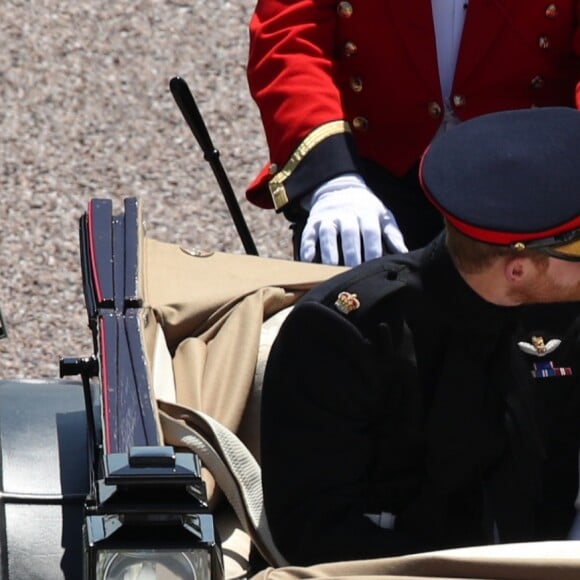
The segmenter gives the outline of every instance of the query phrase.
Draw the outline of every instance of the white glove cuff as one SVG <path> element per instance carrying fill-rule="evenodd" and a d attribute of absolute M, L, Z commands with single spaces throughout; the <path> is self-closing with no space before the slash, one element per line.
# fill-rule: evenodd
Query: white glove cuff
<path fill-rule="evenodd" d="M 303 208 L 307 211 L 310 212 L 317 200 L 328 192 L 341 190 L 353 187 L 368 189 L 367 185 L 358 173 L 346 173 L 331 179 L 321 185 L 312 193 L 301 198 L 300 203 Z M 369 189 L 369 193 L 373 193 Z"/>

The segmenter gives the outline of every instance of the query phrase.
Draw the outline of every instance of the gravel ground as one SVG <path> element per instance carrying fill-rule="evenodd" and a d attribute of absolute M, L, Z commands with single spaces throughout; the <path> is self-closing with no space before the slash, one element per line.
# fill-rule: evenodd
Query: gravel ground
<path fill-rule="evenodd" d="M 197 101 L 241 205 L 261 255 L 290 258 L 289 235 L 284 218 L 248 205 L 243 190 L 267 158 L 260 120 L 246 84 L 247 27 L 255 0 L 117 0 L 3 0 L 0 4 L 0 168 L 0 256 L 3 282 L 0 286 L 0 304 L 10 337 L 0 342 L 1 377 L 58 377 L 58 356 L 83 356 L 93 352 L 84 307 L 78 258 L 78 221 L 91 198 L 111 198 L 118 213 L 126 196 L 139 197 L 150 237 L 200 248 L 244 253 L 211 171 L 174 102 L 168 87 L 169 78 L 179 75 L 187 81 Z"/>

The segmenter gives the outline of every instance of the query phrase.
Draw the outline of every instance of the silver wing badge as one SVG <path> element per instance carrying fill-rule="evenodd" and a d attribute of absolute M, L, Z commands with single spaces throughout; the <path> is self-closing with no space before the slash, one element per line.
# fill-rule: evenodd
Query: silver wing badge
<path fill-rule="evenodd" d="M 543 337 L 539 336 L 531 336 L 531 343 L 523 341 L 517 343 L 519 347 L 524 353 L 540 357 L 543 357 L 550 353 L 554 352 L 558 348 L 562 341 L 559 339 L 552 339 L 545 343 Z"/>

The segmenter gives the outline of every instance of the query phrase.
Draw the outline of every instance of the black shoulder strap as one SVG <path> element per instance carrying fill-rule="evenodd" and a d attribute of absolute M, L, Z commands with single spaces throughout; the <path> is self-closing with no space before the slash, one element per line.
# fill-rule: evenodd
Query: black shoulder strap
<path fill-rule="evenodd" d="M 334 308 L 341 311 L 337 303 L 342 292 L 355 298 L 357 306 L 342 313 L 356 325 L 366 318 L 369 312 L 385 299 L 404 288 L 407 284 L 410 276 L 409 265 L 402 261 L 397 261 L 389 259 L 381 259 L 372 261 L 342 274 L 321 285 L 305 297 L 305 299 L 318 301 L 330 308 Z"/>

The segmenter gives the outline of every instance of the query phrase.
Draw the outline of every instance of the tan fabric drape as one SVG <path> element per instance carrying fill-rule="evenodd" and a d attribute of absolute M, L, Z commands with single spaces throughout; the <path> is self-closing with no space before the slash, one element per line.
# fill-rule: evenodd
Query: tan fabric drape
<path fill-rule="evenodd" d="M 580 542 L 546 542 L 497 545 L 436 552 L 391 558 L 323 564 L 303 568 L 297 567 L 269 568 L 253 576 L 251 580 L 292 580 L 321 578 L 337 580 L 341 579 L 358 580 L 396 580 L 458 579 L 503 580 L 578 580 L 580 576 Z"/>
<path fill-rule="evenodd" d="M 155 309 L 160 317 L 170 350 L 175 349 L 178 343 L 186 337 L 199 334 L 210 328 L 247 295 L 267 286 L 277 287 L 298 296 L 320 282 L 345 270 L 345 268 L 264 258 L 253 256 L 228 254 L 216 252 L 206 257 L 194 257 L 176 245 L 145 238 L 143 242 L 141 287 L 147 304 Z"/>
<path fill-rule="evenodd" d="M 237 431 L 255 371 L 262 321 L 278 311 L 295 302 L 298 293 L 275 287 L 265 287 L 248 295 L 214 322 L 212 326 L 197 336 L 183 339 L 176 348 L 174 358 L 174 369 L 176 380 L 177 402 L 187 407 L 202 410 L 233 431 Z"/>

